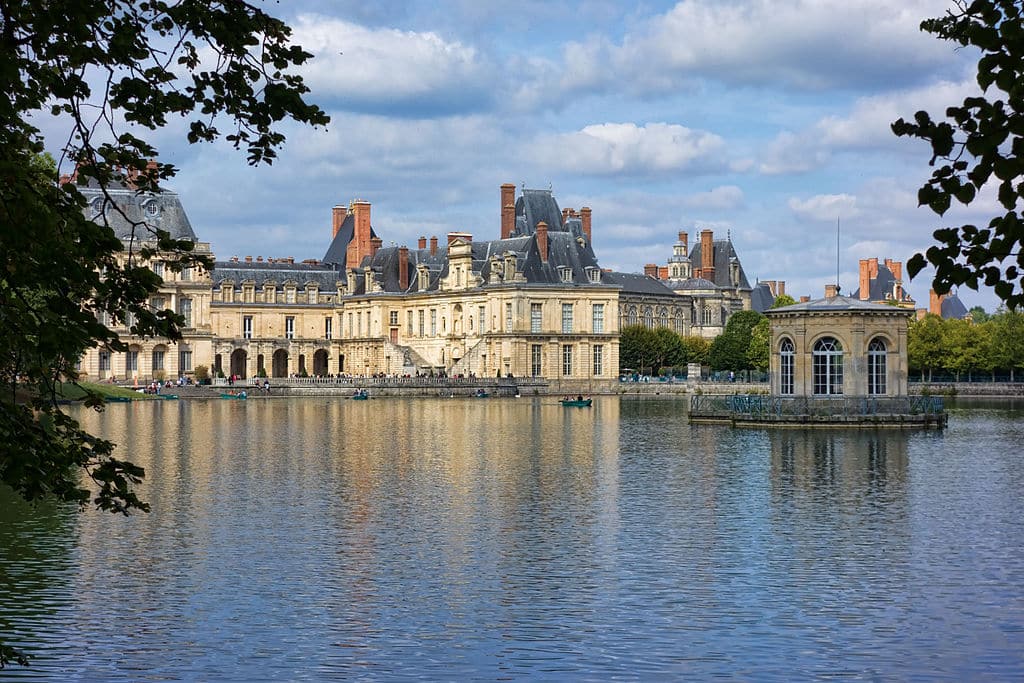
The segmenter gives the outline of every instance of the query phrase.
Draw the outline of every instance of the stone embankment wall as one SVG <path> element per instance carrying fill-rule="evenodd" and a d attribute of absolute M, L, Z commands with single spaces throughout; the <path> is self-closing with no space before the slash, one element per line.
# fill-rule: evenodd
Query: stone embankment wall
<path fill-rule="evenodd" d="M 1024 382 L 951 382 L 921 383 L 915 382 L 909 384 L 909 393 L 913 395 L 920 395 L 927 394 L 939 396 L 1018 397 L 1024 396 Z"/>

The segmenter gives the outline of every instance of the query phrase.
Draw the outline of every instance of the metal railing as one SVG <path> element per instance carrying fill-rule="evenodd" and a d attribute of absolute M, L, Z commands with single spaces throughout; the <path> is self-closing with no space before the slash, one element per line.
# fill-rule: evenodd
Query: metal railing
<path fill-rule="evenodd" d="M 732 395 L 722 396 L 698 395 L 691 398 L 690 413 L 725 413 L 755 417 L 807 416 L 822 417 L 862 417 L 878 415 L 937 415 L 944 412 L 944 403 L 942 397 L 932 396 L 879 397 L 846 397 L 826 398 L 804 397 L 777 397 L 765 395 Z"/>

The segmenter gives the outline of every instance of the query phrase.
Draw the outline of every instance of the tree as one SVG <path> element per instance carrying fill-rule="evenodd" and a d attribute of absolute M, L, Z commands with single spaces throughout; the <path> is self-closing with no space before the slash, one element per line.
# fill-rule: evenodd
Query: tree
<path fill-rule="evenodd" d="M 992 316 L 987 313 L 982 306 L 978 305 L 971 308 L 969 312 L 972 320 L 976 323 L 984 323 L 991 319 Z"/>
<path fill-rule="evenodd" d="M 971 370 L 984 369 L 985 361 L 984 355 L 988 345 L 987 328 L 973 323 L 967 320 L 952 319 L 944 321 L 942 333 L 942 344 L 943 368 L 955 374 L 956 381 L 960 381 L 961 375 L 967 373 L 969 381 Z"/>
<path fill-rule="evenodd" d="M 971 46 L 981 50 L 976 79 L 984 96 L 968 96 L 961 105 L 947 108 L 945 121 L 935 121 L 925 110 L 916 112 L 913 123 L 900 119 L 891 125 L 895 135 L 917 137 L 930 143 L 932 154 L 930 165 L 942 162 L 918 193 L 919 205 L 927 205 L 941 217 L 955 201 L 968 206 L 990 182 L 994 185 L 1003 211 L 992 218 L 985 229 L 969 224 L 938 229 L 933 233 L 937 243 L 908 261 L 908 273 L 912 279 L 930 262 L 936 269 L 933 287 L 940 295 L 961 284 L 976 289 L 984 282 L 1013 310 L 1024 303 L 1024 226 L 1020 213 L 1024 192 L 1024 59 L 1024 18 L 1020 0 L 954 0 L 954 8 L 944 16 L 923 21 L 920 29 L 963 46 Z"/>
<path fill-rule="evenodd" d="M 642 325 L 630 325 L 622 328 L 620 332 L 620 347 L 619 352 L 620 368 L 633 368 L 639 371 L 643 372 L 652 366 L 658 354 L 657 349 L 657 341 L 654 331 Z"/>
<path fill-rule="evenodd" d="M 666 327 L 660 327 L 654 330 L 655 344 L 655 372 L 658 373 L 665 368 L 678 367 L 686 363 L 686 349 L 679 334 Z"/>
<path fill-rule="evenodd" d="M 191 143 L 224 139 L 245 153 L 249 164 L 272 163 L 285 138 L 277 128 L 286 118 L 312 125 L 327 125 L 328 116 L 302 98 L 308 89 L 292 70 L 312 56 L 290 42 L 290 28 L 244 0 L 181 1 L 83 0 L 71 3 L 28 0 L 0 4 L 4 70 L 0 70 L 0 291 L 0 480 L 29 500 L 45 496 L 124 513 L 148 509 L 131 488 L 145 475 L 141 468 L 112 456 L 113 444 L 85 432 L 57 404 L 57 387 L 63 379 L 75 379 L 75 363 L 90 346 L 122 351 L 126 346 L 96 316 L 106 314 L 116 323 L 134 319 L 133 333 L 179 340 L 182 318 L 169 311 L 151 311 L 146 302 L 161 282 L 143 263 L 156 252 L 175 254 L 171 268 L 210 264 L 192 253 L 192 245 L 138 223 L 131 240 L 123 244 L 105 220 L 88 221 L 80 185 L 99 187 L 115 212 L 108 189 L 119 185 L 154 194 L 176 172 L 142 136 L 175 120 Z M 56 167 L 41 157 L 46 144 L 36 124 L 50 113 L 69 129 Z M 0 643 L 0 667 L 21 655 Z M 72 182 L 58 183 L 57 168 L 73 171 Z M 88 402 L 101 408 L 98 396 Z M 217 127 L 227 122 L 226 135 Z"/>
<path fill-rule="evenodd" d="M 1015 381 L 1015 369 L 1024 368 L 1024 313 L 1016 311 L 1005 311 L 993 316 L 991 323 L 993 327 L 991 335 L 990 347 L 994 369 L 1010 370 L 1010 381 Z"/>
<path fill-rule="evenodd" d="M 770 323 L 767 317 L 764 317 L 753 327 L 747 353 L 747 361 L 749 366 L 754 369 L 762 372 L 767 371 L 769 365 L 771 336 L 770 327 Z"/>
<path fill-rule="evenodd" d="M 908 330 L 908 364 L 910 369 L 919 371 L 923 380 L 927 370 L 927 379 L 931 381 L 933 369 L 944 367 L 943 348 L 943 332 L 944 322 L 942 318 L 933 314 L 927 314 L 921 320 L 911 321 Z"/>
<path fill-rule="evenodd" d="M 709 363 L 709 353 L 711 344 L 707 339 L 697 336 L 682 337 L 682 343 L 685 355 L 684 358 L 687 363 L 695 363 L 705 365 Z"/>
<path fill-rule="evenodd" d="M 770 308 L 771 309 L 775 309 L 780 308 L 784 306 L 793 305 L 797 303 L 795 299 L 791 296 L 787 294 L 780 294 L 775 300 Z"/>
<path fill-rule="evenodd" d="M 748 358 L 748 353 L 753 329 L 764 316 L 754 310 L 736 312 L 730 317 L 723 332 L 712 342 L 709 354 L 709 363 L 713 369 L 724 370 L 743 370 L 752 368 Z"/>

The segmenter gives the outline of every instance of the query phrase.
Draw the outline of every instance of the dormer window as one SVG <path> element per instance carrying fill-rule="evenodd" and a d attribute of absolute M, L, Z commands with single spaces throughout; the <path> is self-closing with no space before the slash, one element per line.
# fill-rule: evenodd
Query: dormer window
<path fill-rule="evenodd" d="M 568 266 L 558 266 L 559 279 L 563 282 L 572 282 L 573 276 L 572 268 Z"/>
<path fill-rule="evenodd" d="M 589 282 L 599 284 L 601 281 L 601 272 L 599 268 L 591 266 L 586 268 L 587 278 Z"/>
<path fill-rule="evenodd" d="M 314 304 L 318 303 L 318 290 L 315 288 L 311 288 L 307 290 L 307 300 L 309 304 Z"/>

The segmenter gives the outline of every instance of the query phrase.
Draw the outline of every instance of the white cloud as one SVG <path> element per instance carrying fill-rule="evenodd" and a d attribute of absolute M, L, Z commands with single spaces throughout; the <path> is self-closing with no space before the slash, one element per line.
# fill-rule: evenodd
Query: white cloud
<path fill-rule="evenodd" d="M 579 88 L 590 89 L 600 82 L 609 87 L 614 84 L 649 94 L 667 89 L 676 89 L 692 78 L 711 78 L 731 83 L 781 85 L 801 89 L 846 88 L 853 86 L 919 82 L 923 75 L 958 62 L 949 46 L 918 29 L 922 18 L 942 15 L 948 3 L 938 0 L 906 0 L 898 4 L 883 0 L 794 0 L 785 3 L 768 0 L 739 0 L 711 2 L 696 0 L 683 0 L 664 14 L 651 18 L 616 45 L 607 42 L 569 43 L 565 48 L 566 78 Z"/>
<path fill-rule="evenodd" d="M 720 137 L 709 132 L 693 130 L 680 125 L 663 123 L 651 123 L 641 126 L 631 123 L 606 123 L 590 125 L 576 132 L 547 137 L 538 143 L 535 158 L 539 163 L 584 174 L 602 175 L 623 174 L 644 174 L 710 168 L 721 164 L 717 157 L 724 145 Z"/>
<path fill-rule="evenodd" d="M 491 68 L 475 48 L 457 41 L 449 41 L 432 32 L 420 32 L 378 28 L 372 29 L 337 19 L 316 15 L 300 15 L 294 25 L 294 41 L 316 56 L 303 69 L 304 78 L 311 89 L 313 100 L 335 99 L 352 110 L 399 112 L 403 109 L 441 113 L 477 109 L 486 104 Z"/>
<path fill-rule="evenodd" d="M 798 217 L 806 220 L 823 221 L 834 221 L 838 218 L 852 218 L 859 214 L 856 197 L 848 194 L 824 194 L 811 197 L 805 200 L 794 198 L 788 199 L 788 206 Z"/>

